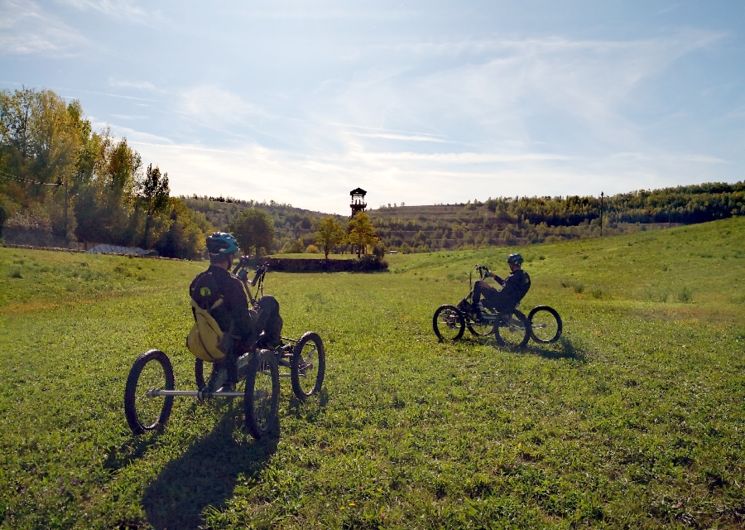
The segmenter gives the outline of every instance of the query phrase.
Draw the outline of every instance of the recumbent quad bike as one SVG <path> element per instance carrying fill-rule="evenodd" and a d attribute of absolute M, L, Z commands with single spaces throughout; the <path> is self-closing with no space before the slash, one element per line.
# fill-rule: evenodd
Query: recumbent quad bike
<path fill-rule="evenodd" d="M 283 344 L 272 349 L 255 348 L 241 355 L 237 360 L 238 384 L 245 382 L 244 391 L 224 389 L 228 374 L 224 368 L 216 369 L 216 365 L 201 358 L 195 358 L 194 371 L 197 390 L 176 390 L 172 365 L 168 356 L 160 350 L 149 350 L 138 357 L 130 370 L 126 384 L 124 400 L 125 415 L 130 428 L 135 435 L 164 428 L 170 416 L 174 397 L 181 396 L 195 397 L 200 401 L 216 398 L 244 398 L 245 427 L 254 438 L 259 439 L 276 430 L 279 404 L 280 377 L 290 377 L 293 392 L 300 402 L 320 392 L 325 373 L 325 347 L 318 333 L 308 331 L 297 339 L 282 337 Z M 263 293 L 263 283 L 268 267 L 264 265 L 258 266 L 253 280 L 248 280 L 249 259 L 244 255 L 232 271 L 244 282 L 251 303 L 255 308 Z M 288 370 L 280 372 L 280 368 Z"/>
<path fill-rule="evenodd" d="M 555 309 L 547 305 L 535 306 L 526 316 L 515 306 L 510 314 L 498 312 L 491 308 L 481 305 L 481 318 L 476 318 L 471 309 L 473 282 L 473 271 L 478 271 L 481 280 L 487 278 L 491 273 L 486 265 L 476 265 L 469 274 L 469 294 L 456 305 L 445 304 L 437 308 L 433 316 L 433 330 L 439 341 L 456 341 L 462 338 L 466 328 L 475 336 L 482 337 L 493 334 L 500 346 L 515 349 L 524 348 L 531 338 L 537 343 L 546 344 L 557 342 L 562 334 L 563 324 L 560 315 Z"/>

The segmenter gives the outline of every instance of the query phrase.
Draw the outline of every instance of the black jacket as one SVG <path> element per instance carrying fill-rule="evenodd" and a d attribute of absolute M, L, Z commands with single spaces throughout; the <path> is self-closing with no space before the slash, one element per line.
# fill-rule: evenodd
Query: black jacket
<path fill-rule="evenodd" d="M 495 278 L 503 287 L 501 291 L 503 296 L 510 305 L 516 305 L 525 295 L 528 291 L 531 285 L 529 274 L 521 269 L 518 269 L 513 272 L 504 280 L 495 276 Z"/>
<path fill-rule="evenodd" d="M 241 341 L 249 339 L 254 335 L 251 312 L 249 312 L 248 297 L 243 284 L 236 276 L 223 268 L 212 265 L 204 272 L 199 274 L 192 282 L 189 289 L 191 298 L 201 307 L 209 310 L 221 297 L 223 302 L 210 312 L 225 333 L 229 333 Z"/>

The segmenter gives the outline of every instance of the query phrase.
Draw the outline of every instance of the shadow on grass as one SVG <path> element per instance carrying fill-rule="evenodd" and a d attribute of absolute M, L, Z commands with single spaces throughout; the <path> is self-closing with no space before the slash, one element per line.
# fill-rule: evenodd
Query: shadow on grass
<path fill-rule="evenodd" d="M 249 478 L 257 476 L 267 464 L 276 450 L 278 440 L 277 436 L 255 441 L 249 438 L 247 434 L 237 433 L 238 415 L 242 415 L 242 410 L 234 409 L 224 416 L 216 428 L 205 437 L 194 442 L 180 458 L 167 464 L 160 474 L 146 489 L 141 502 L 149 523 L 156 529 L 173 528 L 188 529 L 203 526 L 202 512 L 207 506 L 221 509 L 232 496 L 239 474 Z"/>
<path fill-rule="evenodd" d="M 555 359 L 572 359 L 585 364 L 589 360 L 586 352 L 576 346 L 567 337 L 562 337 L 555 344 L 539 345 L 530 342 L 523 352 L 536 354 L 546 358 Z"/>
<path fill-rule="evenodd" d="M 493 337 L 466 337 L 462 341 L 483 344 L 491 344 L 495 347 L 503 350 L 518 353 L 527 353 L 539 355 L 546 358 L 553 359 L 572 359 L 581 363 L 585 363 L 589 361 L 587 352 L 573 344 L 572 341 L 565 337 L 560 338 L 556 343 L 550 344 L 537 344 L 533 341 L 529 341 L 527 346 L 521 349 L 509 348 L 496 345 Z"/>
<path fill-rule="evenodd" d="M 106 459 L 103 465 L 105 469 L 116 471 L 127 466 L 144 455 L 148 448 L 155 444 L 160 433 L 154 432 L 144 436 L 134 436 L 129 439 L 120 447 L 110 449 Z"/>
<path fill-rule="evenodd" d="M 291 415 L 298 419 L 303 419 L 310 422 L 315 421 L 323 412 L 328 402 L 329 397 L 326 388 L 322 388 L 318 395 L 309 397 L 305 402 L 301 401 L 293 394 L 290 400 L 288 411 Z"/>

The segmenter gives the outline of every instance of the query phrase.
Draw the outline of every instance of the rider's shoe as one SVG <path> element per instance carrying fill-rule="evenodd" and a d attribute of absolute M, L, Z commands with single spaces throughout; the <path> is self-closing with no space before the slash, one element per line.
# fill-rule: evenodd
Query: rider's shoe
<path fill-rule="evenodd" d="M 232 382 L 227 382 L 221 387 L 220 392 L 231 392 L 235 391 L 235 384 Z"/>
<path fill-rule="evenodd" d="M 480 322 L 482 320 L 482 316 L 481 305 L 477 303 L 478 304 L 472 304 L 470 310 L 471 308 L 471 313 L 472 317 L 476 322 Z"/>

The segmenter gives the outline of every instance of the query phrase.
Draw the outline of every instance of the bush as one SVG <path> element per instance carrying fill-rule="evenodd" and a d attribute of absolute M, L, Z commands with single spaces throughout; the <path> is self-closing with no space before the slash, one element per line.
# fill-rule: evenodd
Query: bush
<path fill-rule="evenodd" d="M 305 252 L 311 254 L 316 254 L 320 253 L 320 251 L 318 247 L 314 244 L 310 244 L 306 247 Z"/>

